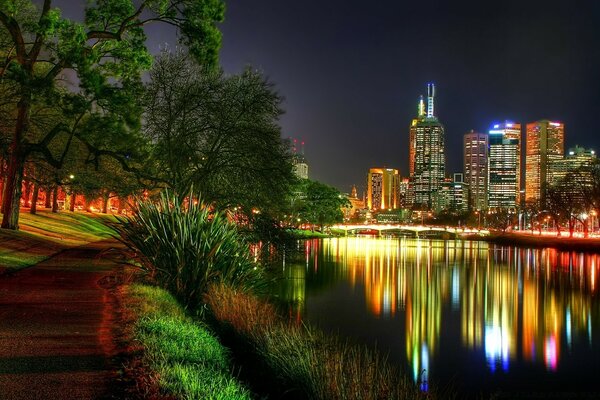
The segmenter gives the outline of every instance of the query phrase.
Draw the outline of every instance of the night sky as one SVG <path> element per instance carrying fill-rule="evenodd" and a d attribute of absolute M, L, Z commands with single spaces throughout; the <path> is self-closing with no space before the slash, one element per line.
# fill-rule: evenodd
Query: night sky
<path fill-rule="evenodd" d="M 260 0 L 227 1 L 226 21 L 220 26 L 223 36 L 221 63 L 226 73 L 237 73 L 248 65 L 263 71 L 285 99 L 283 106 L 286 112 L 281 121 L 283 137 L 295 137 L 305 141 L 310 177 L 335 186 L 346 193 L 354 183 L 363 189 L 368 168 L 384 166 L 398 169 L 406 177 L 408 168 L 408 127 L 415 114 L 419 94 L 426 94 L 426 82 L 435 82 L 437 91 L 436 113 L 446 129 L 447 173 L 462 172 L 462 135 L 471 129 L 486 132 L 494 121 L 508 120 L 524 123 L 546 118 L 565 122 L 566 148 L 576 144 L 600 150 L 600 1 L 590 0 L 558 1 L 420 1 L 382 0 L 371 2 L 352 0 L 304 1 Z M 153 27 L 148 44 L 154 53 L 161 43 L 174 41 L 173 32 L 164 27 Z M 64 13 L 76 15 L 70 0 L 62 0 L 55 3 L 72 7 Z"/>

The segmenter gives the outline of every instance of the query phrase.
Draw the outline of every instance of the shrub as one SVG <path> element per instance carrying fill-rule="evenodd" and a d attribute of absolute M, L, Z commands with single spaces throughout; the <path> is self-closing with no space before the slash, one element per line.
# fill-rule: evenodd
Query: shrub
<path fill-rule="evenodd" d="M 154 277 L 158 283 L 176 295 L 187 307 L 198 308 L 202 296 L 210 283 L 221 282 L 243 290 L 254 289 L 265 284 L 261 270 L 251 258 L 247 244 L 238 233 L 236 226 L 229 222 L 224 214 L 210 211 L 202 202 L 183 204 L 177 197 L 165 191 L 159 197 L 157 201 L 140 201 L 132 216 L 121 220 L 116 229 L 120 234 L 122 242 L 134 252 L 137 263 Z"/>

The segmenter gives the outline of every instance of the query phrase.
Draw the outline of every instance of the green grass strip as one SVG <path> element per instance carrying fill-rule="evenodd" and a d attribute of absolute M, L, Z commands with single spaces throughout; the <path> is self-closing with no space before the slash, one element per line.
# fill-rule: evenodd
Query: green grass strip
<path fill-rule="evenodd" d="M 135 339 L 145 347 L 145 359 L 150 368 L 158 374 L 161 389 L 179 399 L 251 399 L 250 392 L 245 388 L 232 376 L 230 359 L 228 352 L 208 330 L 205 326 L 189 318 L 174 298 L 167 292 L 160 288 L 136 284 L 127 289 L 132 300 L 133 312 L 138 316 L 134 329 Z"/>

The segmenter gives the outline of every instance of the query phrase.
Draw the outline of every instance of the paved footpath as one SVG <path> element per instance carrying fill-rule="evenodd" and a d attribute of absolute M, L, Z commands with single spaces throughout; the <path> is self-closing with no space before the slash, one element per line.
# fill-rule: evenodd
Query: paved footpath
<path fill-rule="evenodd" d="M 66 250 L 37 265 L 7 276 L 0 276 L 0 400 L 43 399 L 102 399 L 119 398 L 118 369 L 116 338 L 119 318 L 119 310 L 117 299 L 111 290 L 111 283 L 118 279 L 121 268 L 101 253 L 117 243 L 105 241 Z"/>

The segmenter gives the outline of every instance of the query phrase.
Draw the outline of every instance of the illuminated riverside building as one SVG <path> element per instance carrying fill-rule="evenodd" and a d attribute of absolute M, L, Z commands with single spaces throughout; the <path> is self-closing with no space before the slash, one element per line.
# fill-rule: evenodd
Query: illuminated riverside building
<path fill-rule="evenodd" d="M 556 161 L 563 159 L 564 155 L 564 124 L 559 122 L 553 122 L 546 120 L 541 120 L 526 125 L 525 187 L 525 202 L 538 203 L 543 206 L 545 203 L 545 195 L 543 191 L 545 187 L 550 181 L 551 170 Z"/>
<path fill-rule="evenodd" d="M 367 208 L 370 210 L 390 210 L 399 208 L 400 204 L 399 201 L 400 175 L 398 169 L 380 168 L 370 168 L 367 180 Z"/>
<path fill-rule="evenodd" d="M 479 133 L 472 131 L 464 135 L 464 174 L 465 182 L 469 188 L 469 196 L 468 203 L 470 210 L 487 210 L 488 169 L 488 135 L 484 133 Z"/>
<path fill-rule="evenodd" d="M 500 124 L 496 124 L 489 131 L 488 174 L 488 205 L 489 209 L 505 209 L 514 210 L 519 204 L 519 196 L 521 180 L 521 164 L 520 160 L 521 156 L 521 124 L 508 122 Z"/>
<path fill-rule="evenodd" d="M 564 158 L 556 160 L 554 160 L 551 166 L 549 176 L 549 181 L 551 185 L 555 185 L 561 180 L 565 178 L 568 173 L 583 169 L 591 168 L 596 161 L 597 155 L 595 151 L 591 149 L 586 149 L 576 145 L 574 148 L 570 148 Z"/>
<path fill-rule="evenodd" d="M 439 206 L 439 195 L 445 176 L 445 161 L 444 128 L 435 115 L 434 103 L 435 95 L 435 86 L 431 82 L 428 87 L 427 112 L 422 95 L 419 100 L 417 117 L 411 123 L 409 134 L 409 173 L 410 177 L 408 207 L 424 210 L 437 210 Z"/>

